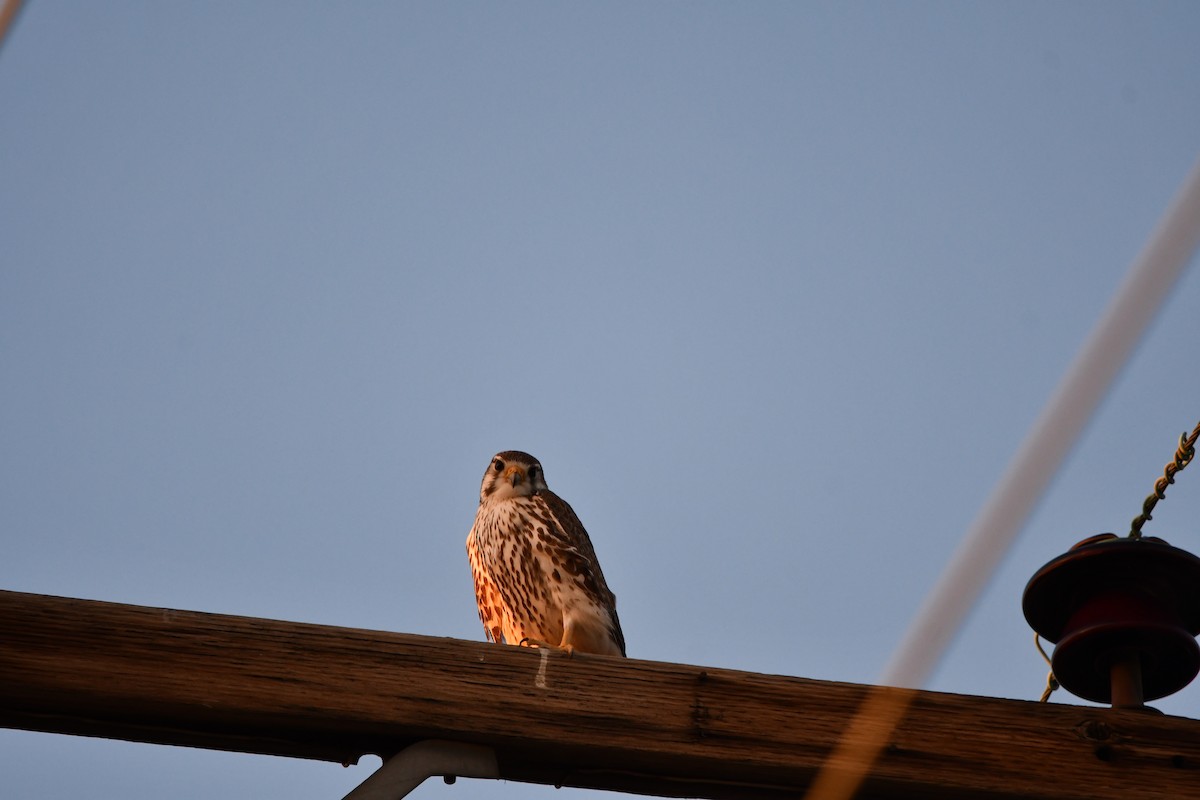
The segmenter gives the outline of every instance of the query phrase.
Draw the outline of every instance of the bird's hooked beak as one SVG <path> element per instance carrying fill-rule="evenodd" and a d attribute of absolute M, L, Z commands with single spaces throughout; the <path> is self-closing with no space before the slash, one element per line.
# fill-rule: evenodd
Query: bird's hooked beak
<path fill-rule="evenodd" d="M 513 486 L 514 488 L 525 480 L 526 476 L 525 471 L 520 467 L 516 465 L 511 465 L 506 468 L 502 474 L 503 478 Z"/>

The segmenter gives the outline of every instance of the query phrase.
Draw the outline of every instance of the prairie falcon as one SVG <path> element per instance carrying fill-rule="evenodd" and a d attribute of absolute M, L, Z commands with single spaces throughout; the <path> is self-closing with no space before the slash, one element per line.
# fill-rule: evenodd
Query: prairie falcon
<path fill-rule="evenodd" d="M 625 656 L 625 643 L 617 614 L 615 597 L 607 585 L 586 530 L 570 506 L 547 487 L 541 465 L 532 455 L 518 451 L 504 451 L 494 456 L 483 477 L 478 510 L 466 543 L 480 617 L 489 641 L 518 645 L 528 644 L 578 652 Z"/>

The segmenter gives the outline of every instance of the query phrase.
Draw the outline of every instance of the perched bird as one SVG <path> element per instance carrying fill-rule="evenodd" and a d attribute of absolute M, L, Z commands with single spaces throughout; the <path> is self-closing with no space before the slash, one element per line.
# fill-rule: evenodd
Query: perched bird
<path fill-rule="evenodd" d="M 489 641 L 610 655 L 625 655 L 625 644 L 616 609 L 616 599 L 605 580 L 587 532 L 570 506 L 547 487 L 540 463 L 531 455 L 518 451 L 504 451 L 493 457 L 483 477 L 478 510 L 466 543 L 480 616 Z"/>

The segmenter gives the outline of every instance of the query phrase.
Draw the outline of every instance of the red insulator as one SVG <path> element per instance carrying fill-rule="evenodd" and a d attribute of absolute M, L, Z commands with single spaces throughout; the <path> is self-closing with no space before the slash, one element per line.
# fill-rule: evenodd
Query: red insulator
<path fill-rule="evenodd" d="M 1178 692 L 1200 673 L 1200 647 L 1194 637 L 1200 633 L 1200 558 L 1154 537 L 1128 540 L 1106 533 L 1077 543 L 1071 550 L 1046 564 L 1031 578 L 1024 593 L 1023 608 L 1027 621 L 1041 637 L 1056 644 L 1051 667 L 1060 685 L 1080 698 L 1121 707 L 1141 707 L 1144 701 L 1157 699 Z"/>

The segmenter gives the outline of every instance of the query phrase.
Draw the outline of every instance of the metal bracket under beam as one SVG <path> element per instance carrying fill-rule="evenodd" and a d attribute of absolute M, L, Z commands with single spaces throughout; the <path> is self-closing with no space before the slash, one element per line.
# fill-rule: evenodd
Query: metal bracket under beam
<path fill-rule="evenodd" d="M 343 798 L 343 800 L 401 800 L 428 778 L 437 775 L 442 776 L 449 782 L 458 777 L 499 778 L 499 771 L 495 751 L 488 747 L 438 740 L 426 740 L 411 745 L 385 761 L 379 769 Z"/>

